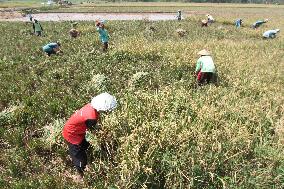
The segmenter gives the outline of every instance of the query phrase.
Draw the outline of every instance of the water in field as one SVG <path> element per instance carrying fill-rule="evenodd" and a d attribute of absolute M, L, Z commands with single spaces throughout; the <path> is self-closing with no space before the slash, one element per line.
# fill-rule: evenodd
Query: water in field
<path fill-rule="evenodd" d="M 154 21 L 165 20 L 172 20 L 176 19 L 176 14 L 174 13 L 41 13 L 33 15 L 35 19 L 42 21 L 76 21 L 82 20 L 89 21 L 101 19 L 108 20 L 150 20 Z M 0 17 L 0 22 L 1 20 L 10 21 L 26 21 L 30 20 L 26 17 L 22 17 L 18 16 L 19 17 L 12 17 L 6 18 Z"/>

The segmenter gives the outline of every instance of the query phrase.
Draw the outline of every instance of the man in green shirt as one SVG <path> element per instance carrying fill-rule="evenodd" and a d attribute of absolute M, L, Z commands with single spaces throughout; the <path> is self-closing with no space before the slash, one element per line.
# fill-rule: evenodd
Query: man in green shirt
<path fill-rule="evenodd" d="M 34 19 L 33 28 L 35 35 L 40 36 L 42 35 L 43 29 L 41 25 L 38 21 L 39 20 Z"/>
<path fill-rule="evenodd" d="M 216 72 L 215 66 L 212 58 L 210 54 L 207 50 L 204 49 L 197 53 L 201 56 L 200 57 L 197 61 L 195 72 L 197 76 L 197 81 L 198 85 L 208 84 L 212 81 L 213 77 Z"/>
<path fill-rule="evenodd" d="M 103 44 L 103 51 L 107 51 L 108 47 L 108 43 L 109 39 L 108 31 L 106 30 L 103 22 L 97 22 L 96 27 L 97 25 L 97 30 L 99 33 L 99 37 L 101 41 Z"/>

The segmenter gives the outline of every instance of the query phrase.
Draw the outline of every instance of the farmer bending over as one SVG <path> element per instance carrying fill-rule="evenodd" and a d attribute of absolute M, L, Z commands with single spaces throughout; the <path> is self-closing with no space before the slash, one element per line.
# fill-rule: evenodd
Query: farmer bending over
<path fill-rule="evenodd" d="M 200 57 L 197 61 L 195 72 L 197 76 L 197 84 L 199 85 L 208 84 L 211 82 L 216 71 L 215 66 L 213 60 L 208 51 L 204 49 L 199 52 L 198 51 L 198 55 L 200 55 Z"/>
<path fill-rule="evenodd" d="M 78 37 L 80 33 L 76 28 L 78 23 L 77 22 L 73 22 L 75 23 L 72 23 L 72 28 L 69 32 L 69 33 L 72 38 L 74 38 Z"/>
<path fill-rule="evenodd" d="M 257 29 L 259 27 L 263 24 L 269 21 L 268 20 L 268 19 L 263 20 L 265 21 L 258 20 L 260 21 L 255 22 L 252 26 L 253 29 Z"/>
<path fill-rule="evenodd" d="M 115 97 L 107 93 L 103 93 L 94 97 L 91 102 L 82 107 L 81 109 L 76 111 L 67 121 L 63 129 L 62 134 L 69 148 L 69 153 L 76 168 L 77 172 L 76 181 L 82 181 L 84 174 L 84 170 L 87 164 L 87 156 L 86 151 L 90 144 L 86 141 L 85 136 L 87 130 L 95 132 L 99 129 L 96 127 L 100 114 L 104 112 L 109 112 L 116 108 L 117 102 Z"/>
<path fill-rule="evenodd" d="M 214 21 L 214 17 L 213 19 L 212 15 L 207 14 L 206 16 L 207 16 L 208 23 L 213 23 Z"/>
<path fill-rule="evenodd" d="M 97 28 L 98 33 L 99 31 L 99 37 L 101 41 L 103 44 L 103 51 L 107 51 L 108 47 L 108 43 L 109 39 L 108 31 L 105 28 L 104 22 L 97 22 L 96 26 Z"/>
<path fill-rule="evenodd" d="M 42 35 L 43 29 L 41 25 L 38 20 L 34 19 L 33 28 L 35 35 L 40 36 Z"/>
<path fill-rule="evenodd" d="M 235 24 L 236 28 L 240 28 L 243 22 L 242 19 L 239 19 L 235 21 Z"/>
<path fill-rule="evenodd" d="M 201 21 L 201 27 L 207 27 L 208 25 L 208 20 L 205 20 L 205 19 Z"/>
<path fill-rule="evenodd" d="M 269 30 L 263 33 L 263 37 L 264 39 L 268 39 L 271 38 L 271 39 L 275 38 L 277 33 L 280 32 L 280 29 L 277 29 L 273 30 Z"/>
<path fill-rule="evenodd" d="M 58 42 L 55 43 L 50 43 L 44 46 L 43 47 L 43 51 L 47 54 L 45 55 L 50 56 L 52 54 L 56 54 L 62 51 L 60 49 L 61 44 Z"/>

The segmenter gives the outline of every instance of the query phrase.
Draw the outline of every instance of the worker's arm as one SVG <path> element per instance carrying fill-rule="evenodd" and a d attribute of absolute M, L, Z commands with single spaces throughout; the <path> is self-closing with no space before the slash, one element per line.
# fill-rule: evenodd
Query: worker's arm
<path fill-rule="evenodd" d="M 198 60 L 196 66 L 195 73 L 198 73 L 200 71 L 201 67 L 201 62 L 202 61 Z"/>
<path fill-rule="evenodd" d="M 33 30 L 35 34 L 35 25 L 33 23 Z"/>
<path fill-rule="evenodd" d="M 88 129 L 93 132 L 96 131 L 100 130 L 99 129 L 99 127 L 97 125 L 97 120 L 93 119 L 88 119 L 88 121 L 87 119 L 85 123 Z"/>
<path fill-rule="evenodd" d="M 43 30 L 43 26 L 42 28 L 41 24 L 39 24 L 41 28 L 42 32 Z"/>

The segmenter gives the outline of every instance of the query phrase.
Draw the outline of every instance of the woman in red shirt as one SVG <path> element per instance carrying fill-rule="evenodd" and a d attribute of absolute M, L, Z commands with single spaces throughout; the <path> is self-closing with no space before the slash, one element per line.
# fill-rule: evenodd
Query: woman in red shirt
<path fill-rule="evenodd" d="M 117 102 L 115 97 L 107 93 L 102 93 L 92 99 L 91 103 L 89 103 L 84 106 L 79 110 L 76 111 L 67 121 L 63 129 L 62 134 L 68 145 L 69 149 L 69 153 L 76 168 L 79 174 L 77 178 L 81 180 L 84 174 L 84 170 L 87 164 L 87 156 L 86 151 L 90 144 L 86 141 L 85 136 L 88 129 L 92 130 L 97 129 L 96 124 L 99 118 L 100 112 L 109 112 L 116 108 Z"/>

